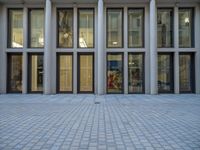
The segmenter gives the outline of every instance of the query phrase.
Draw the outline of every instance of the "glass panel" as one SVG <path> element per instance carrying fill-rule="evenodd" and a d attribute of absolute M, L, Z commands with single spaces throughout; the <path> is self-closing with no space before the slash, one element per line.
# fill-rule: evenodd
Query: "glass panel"
<path fill-rule="evenodd" d="M 9 32 L 8 39 L 8 47 L 15 48 L 22 48 L 23 46 L 23 10 L 21 9 L 9 9 L 9 29 L 8 34 Z"/>
<path fill-rule="evenodd" d="M 8 73 L 8 91 L 11 92 L 22 92 L 22 55 L 16 54 L 16 55 L 14 54 L 10 54 L 12 55 L 8 55 L 8 65 L 9 63 L 8 68 L 9 72 Z"/>
<path fill-rule="evenodd" d="M 79 31 L 78 35 L 79 37 L 78 36 L 79 44 L 79 48 L 93 48 L 94 46 L 94 32 L 93 34 L 94 28 L 94 10 L 92 9 L 79 9 L 79 13 L 78 24 L 79 22 L 78 28 L 79 26 L 78 33 Z"/>
<path fill-rule="evenodd" d="M 79 84 L 80 88 L 80 92 L 92 92 L 93 90 L 93 55 L 80 55 L 79 60 L 80 58 L 79 62 L 80 60 L 79 64 L 80 62 L 80 82 Z"/>
<path fill-rule="evenodd" d="M 128 14 L 128 41 L 129 47 L 143 47 L 143 32 L 144 26 L 143 9 L 129 9 Z"/>
<path fill-rule="evenodd" d="M 158 91 L 161 92 L 173 92 L 173 70 L 172 55 L 170 54 L 158 54 Z"/>
<path fill-rule="evenodd" d="M 123 57 L 122 59 L 123 55 L 121 54 L 108 54 L 107 57 L 107 92 L 110 93 L 122 93 L 123 91 Z"/>
<path fill-rule="evenodd" d="M 30 60 L 31 61 L 30 64 L 31 62 L 30 71 L 31 71 L 29 75 L 31 78 L 31 82 L 30 80 L 31 84 L 31 92 L 39 92 L 43 91 L 43 56 L 41 55 L 31 55 Z"/>
<path fill-rule="evenodd" d="M 59 58 L 59 91 L 61 92 L 72 91 L 72 85 L 73 83 L 72 80 L 73 82 L 72 77 L 72 70 L 73 72 L 72 65 L 72 55 L 60 55 Z"/>
<path fill-rule="evenodd" d="M 173 47 L 173 9 L 158 9 L 157 22 L 157 34 L 158 38 L 157 39 L 158 47 Z"/>
<path fill-rule="evenodd" d="M 122 47 L 122 38 L 123 40 L 122 34 L 123 26 L 122 21 L 123 9 L 108 9 L 107 12 L 107 47 L 109 48 Z"/>
<path fill-rule="evenodd" d="M 62 10 L 58 10 L 58 37 L 59 35 L 58 40 L 59 40 L 58 43 L 58 47 L 70 48 L 73 47 L 73 9 L 60 9 Z"/>
<path fill-rule="evenodd" d="M 29 38 L 30 42 L 29 40 L 30 44 L 29 47 L 33 48 L 37 48 L 44 47 L 44 11 L 41 9 L 33 9 L 29 10 L 29 17 L 30 23 L 29 21 L 30 28 L 29 30 L 30 32 Z"/>
<path fill-rule="evenodd" d="M 143 69 L 144 71 L 143 65 L 144 67 L 143 60 L 143 54 L 129 54 L 128 65 L 129 81 L 128 86 L 130 94 L 131 93 L 141 93 L 145 90 L 143 88 L 144 86 L 144 76 Z"/>
<path fill-rule="evenodd" d="M 192 47 L 194 46 L 193 41 L 193 27 L 194 29 L 193 20 L 193 9 L 179 9 L 179 47 L 186 48 Z"/>
<path fill-rule="evenodd" d="M 192 72 L 192 68 L 194 67 L 192 61 L 192 55 L 190 54 L 184 54 L 179 56 L 179 63 L 180 67 L 179 67 L 180 89 L 181 92 L 190 92 L 194 91 L 192 89 L 193 85 L 192 81 L 194 77 L 194 75 L 193 77 L 194 72 Z"/>

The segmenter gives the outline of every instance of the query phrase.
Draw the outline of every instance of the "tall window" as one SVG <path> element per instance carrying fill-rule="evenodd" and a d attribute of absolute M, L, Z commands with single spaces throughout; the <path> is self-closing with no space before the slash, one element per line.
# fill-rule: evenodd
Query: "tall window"
<path fill-rule="evenodd" d="M 164 48 L 167 47 L 173 47 L 173 9 L 160 8 L 159 10 L 158 8 L 157 19 L 157 34 L 158 38 L 157 39 L 157 43 L 159 48 L 164 47 Z"/>
<path fill-rule="evenodd" d="M 28 81 L 29 87 L 28 85 L 29 91 L 30 92 L 37 92 L 35 93 L 42 92 L 43 90 L 43 54 L 29 54 L 28 61 Z"/>
<path fill-rule="evenodd" d="M 172 93 L 174 89 L 173 82 L 174 82 L 173 77 L 174 76 L 173 73 L 173 54 L 171 53 L 159 53 L 158 56 L 158 92 L 161 93 Z"/>
<path fill-rule="evenodd" d="M 8 47 L 11 48 L 22 48 L 23 46 L 23 9 L 8 9 Z"/>
<path fill-rule="evenodd" d="M 123 93 L 123 53 L 108 53 L 107 56 L 107 93 Z"/>
<path fill-rule="evenodd" d="M 180 92 L 188 92 L 186 93 L 194 92 L 195 87 L 194 82 L 195 78 L 195 74 L 194 57 L 193 53 L 180 53 L 179 58 L 179 76 L 180 84 L 179 82 L 180 88 Z"/>
<path fill-rule="evenodd" d="M 78 9 L 78 47 L 81 48 L 93 48 L 94 46 L 94 9 L 90 9 L 80 8 L 82 9 Z"/>
<path fill-rule="evenodd" d="M 11 53 L 12 54 L 8 53 L 8 57 L 7 61 L 8 66 L 7 83 L 7 92 L 22 92 L 22 53 L 13 53 L 15 54 Z"/>
<path fill-rule="evenodd" d="M 129 93 L 143 93 L 144 91 L 144 61 L 143 54 L 141 53 L 129 53 L 128 58 L 128 75 L 129 79 L 128 80 L 128 89 Z"/>
<path fill-rule="evenodd" d="M 133 47 L 137 48 L 140 47 L 144 47 L 144 30 L 143 32 L 144 28 L 144 9 L 137 8 L 135 9 L 129 9 L 128 12 L 128 47 Z"/>
<path fill-rule="evenodd" d="M 57 26 L 58 32 L 57 37 L 58 35 L 57 40 L 58 40 L 57 43 L 57 47 L 66 48 L 72 48 L 73 46 L 73 9 L 58 9 L 57 14 Z"/>
<path fill-rule="evenodd" d="M 42 9 L 29 9 L 29 17 L 28 15 L 29 19 L 29 41 L 28 46 L 31 48 L 40 48 L 44 47 L 44 10 Z"/>
<path fill-rule="evenodd" d="M 110 8 L 108 9 L 107 10 L 107 47 L 110 48 L 122 48 L 123 46 L 123 9 Z"/>
<path fill-rule="evenodd" d="M 179 8 L 179 47 L 182 48 L 187 48 L 194 47 L 194 9 L 192 8 Z"/>

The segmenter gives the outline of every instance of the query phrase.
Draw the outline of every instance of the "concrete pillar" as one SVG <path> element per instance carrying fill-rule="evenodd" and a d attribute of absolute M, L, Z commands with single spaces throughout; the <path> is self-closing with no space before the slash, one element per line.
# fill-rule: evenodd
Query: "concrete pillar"
<path fill-rule="evenodd" d="M 3 53 L 2 55 L 3 50 L 2 43 L 3 43 L 2 40 L 2 36 L 0 36 L 0 69 L 1 71 L 3 66 L 1 65 L 2 63 L 1 64 L 2 57 Z M 0 3 L 0 31 L 2 34 L 2 6 Z M 2 78 L 0 78 L 0 95 L 2 92 Z M 1 72 L 0 75 L 1 77 Z"/>
<path fill-rule="evenodd" d="M 77 51 L 75 51 L 73 54 L 73 69 L 74 67 L 73 72 L 73 93 L 76 94 L 77 94 L 77 72 L 78 68 L 77 63 Z M 77 29 L 78 25 L 77 20 L 78 13 L 76 12 L 78 11 L 77 6 L 78 5 L 74 4 L 74 36 L 75 34 L 74 39 L 74 50 L 78 50 L 77 49 L 77 44 L 78 46 L 77 39 L 78 32 Z"/>
<path fill-rule="evenodd" d="M 156 94 L 158 93 L 157 86 L 157 13 L 156 0 L 150 0 L 150 93 L 152 94 Z"/>
<path fill-rule="evenodd" d="M 195 24 L 195 46 L 197 50 L 195 57 L 195 73 L 196 89 L 196 93 L 199 94 L 200 94 L 200 27 L 199 29 L 200 25 L 200 3 L 198 7 L 197 5 L 195 9 L 196 10 L 194 19 L 195 18 L 196 19 Z"/>
<path fill-rule="evenodd" d="M 51 32 L 52 32 L 51 29 L 51 23 L 52 13 L 51 15 L 52 7 L 51 0 L 46 0 L 45 15 L 45 38 L 44 55 L 44 94 L 51 94 L 51 62 L 52 64 L 51 59 L 52 55 L 51 54 L 52 50 L 51 43 L 51 37 L 52 39 Z"/>
<path fill-rule="evenodd" d="M 174 54 L 174 93 L 178 94 L 179 92 L 179 53 L 178 49 L 179 47 L 179 29 L 178 14 L 178 8 L 176 5 L 174 8 L 174 46 L 176 50 Z"/>
<path fill-rule="evenodd" d="M 98 72 L 98 89 L 97 93 L 99 94 L 103 94 L 104 92 L 104 80 L 103 69 L 104 71 L 103 67 L 104 61 L 103 63 L 104 57 L 103 57 L 104 55 L 104 51 L 103 46 L 104 48 L 103 43 L 104 45 L 103 35 L 104 29 L 103 31 L 104 23 L 104 16 L 103 18 L 104 14 L 104 7 L 103 0 L 98 0 L 98 59 L 97 57 L 98 63 L 98 68 L 97 66 Z"/>

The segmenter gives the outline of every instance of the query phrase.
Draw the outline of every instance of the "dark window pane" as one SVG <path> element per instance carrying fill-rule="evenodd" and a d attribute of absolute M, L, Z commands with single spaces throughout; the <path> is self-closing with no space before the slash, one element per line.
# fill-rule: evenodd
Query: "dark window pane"
<path fill-rule="evenodd" d="M 8 26 L 9 27 L 8 32 L 9 33 L 8 36 L 8 47 L 11 48 L 22 48 L 23 46 L 23 10 L 21 9 L 9 9 L 8 14 L 9 14 L 9 18 L 7 19 L 9 19 Z"/>
<path fill-rule="evenodd" d="M 162 93 L 165 92 L 173 92 L 173 61 L 172 54 L 158 54 L 158 92 Z"/>
<path fill-rule="evenodd" d="M 143 38 L 144 20 L 144 10 L 142 9 L 129 9 L 128 14 L 128 43 L 129 47 L 143 47 L 144 43 L 143 42 L 144 36 Z"/>
<path fill-rule="evenodd" d="M 59 92 L 72 92 L 73 84 L 73 76 L 72 78 L 73 73 L 72 64 L 73 66 L 72 60 L 73 62 L 73 56 L 70 54 L 63 54 L 61 55 L 57 55 L 59 56 L 58 58 L 59 62 L 58 60 L 59 66 L 58 65 L 59 69 L 58 67 L 59 77 Z"/>
<path fill-rule="evenodd" d="M 115 54 L 117 53 L 113 54 L 107 54 L 107 92 L 110 93 L 122 93 L 123 91 L 123 55 L 122 53 L 118 54 L 119 53 Z"/>
<path fill-rule="evenodd" d="M 179 69 L 179 73 L 180 87 L 180 92 L 194 92 L 194 82 L 193 84 L 194 76 L 194 63 L 193 63 L 194 61 L 192 56 L 194 55 L 190 54 L 180 54 L 179 59 L 179 65 L 180 65 Z"/>
<path fill-rule="evenodd" d="M 129 93 L 143 93 L 144 89 L 144 74 L 143 69 L 144 71 L 144 65 L 143 54 L 129 54 L 128 59 L 128 70 L 129 76 L 128 74 L 129 78 L 128 87 Z"/>
<path fill-rule="evenodd" d="M 58 41 L 59 39 L 58 43 L 58 47 L 69 48 L 73 47 L 73 9 L 61 9 L 59 10 L 58 11 Z"/>
<path fill-rule="evenodd" d="M 194 40 L 193 38 L 194 34 L 193 32 L 194 26 L 193 13 L 193 9 L 181 9 L 183 8 L 179 9 L 179 47 L 183 48 L 187 48 L 194 47 L 194 42 L 193 44 Z"/>
<path fill-rule="evenodd" d="M 30 9 L 29 12 L 29 47 L 33 48 L 37 48 L 44 47 L 44 10 L 42 9 Z"/>
<path fill-rule="evenodd" d="M 122 29 L 123 31 L 123 19 L 122 21 L 123 15 L 123 9 L 108 9 L 107 12 L 107 47 L 110 48 L 114 48 L 121 47 L 123 46 L 122 42 L 123 38 Z"/>
<path fill-rule="evenodd" d="M 7 78 L 8 84 L 8 92 L 22 92 L 22 54 L 8 54 L 8 80 Z"/>
<path fill-rule="evenodd" d="M 78 23 L 78 28 L 79 26 L 78 33 L 78 43 L 79 43 L 78 47 L 81 48 L 93 48 L 94 46 L 94 10 L 92 9 L 79 9 L 78 14 L 79 12 Z"/>
<path fill-rule="evenodd" d="M 173 47 L 173 9 L 158 9 L 157 20 L 157 33 L 158 37 L 157 39 L 158 47 Z"/>
<path fill-rule="evenodd" d="M 29 85 L 30 83 L 29 90 L 31 92 L 42 92 L 43 90 L 43 55 L 41 54 L 30 54 L 29 57 Z"/>

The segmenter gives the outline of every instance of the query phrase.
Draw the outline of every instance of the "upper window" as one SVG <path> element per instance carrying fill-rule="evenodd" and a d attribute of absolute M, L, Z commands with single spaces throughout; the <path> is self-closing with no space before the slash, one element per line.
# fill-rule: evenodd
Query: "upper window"
<path fill-rule="evenodd" d="M 158 38 L 157 39 L 157 43 L 159 48 L 166 48 L 173 47 L 173 9 L 161 8 L 159 10 L 158 8 L 157 17 L 157 34 Z"/>
<path fill-rule="evenodd" d="M 144 30 L 143 32 L 144 28 L 144 9 L 141 9 L 138 8 L 134 9 L 129 9 L 128 12 L 128 47 L 131 48 L 131 47 L 135 48 L 139 48 L 144 47 Z"/>
<path fill-rule="evenodd" d="M 94 46 L 94 10 L 93 8 L 89 9 L 84 8 L 80 8 L 79 10 L 78 8 L 78 47 L 81 48 L 93 48 Z"/>
<path fill-rule="evenodd" d="M 179 47 L 182 48 L 189 48 L 194 47 L 194 12 L 193 8 L 179 8 Z"/>
<path fill-rule="evenodd" d="M 22 48 L 23 46 L 23 9 L 8 9 L 8 47 L 11 48 Z"/>
<path fill-rule="evenodd" d="M 33 48 L 40 48 L 44 47 L 44 10 L 42 9 L 29 9 L 29 15 L 28 13 L 29 23 L 29 40 L 28 47 Z"/>
<path fill-rule="evenodd" d="M 58 40 L 57 43 L 57 47 L 66 48 L 72 48 L 73 46 L 73 9 L 58 9 L 57 14 L 57 26 L 58 32 L 57 37 L 58 35 L 57 40 Z"/>
<path fill-rule="evenodd" d="M 123 46 L 123 9 L 119 8 L 121 9 L 115 8 L 111 8 L 107 9 L 107 47 L 110 48 L 122 48 Z"/>

